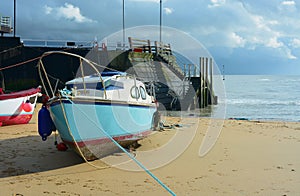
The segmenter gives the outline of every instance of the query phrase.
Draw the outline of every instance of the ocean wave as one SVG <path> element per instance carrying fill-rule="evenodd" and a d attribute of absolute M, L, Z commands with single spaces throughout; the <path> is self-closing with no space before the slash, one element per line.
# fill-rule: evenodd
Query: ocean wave
<path fill-rule="evenodd" d="M 258 81 L 271 81 L 271 79 L 267 78 L 260 78 L 262 79 L 258 79 Z"/>
<path fill-rule="evenodd" d="M 253 119 L 280 119 L 285 121 L 289 120 L 296 121 L 300 121 L 300 76 L 280 76 L 264 75 L 266 76 L 259 75 L 253 76 L 238 76 L 230 77 L 229 75 L 225 81 L 226 85 L 226 99 L 221 101 L 226 105 L 226 116 L 231 117 L 243 117 Z"/>
<path fill-rule="evenodd" d="M 276 106 L 280 105 L 289 106 L 300 106 L 300 100 L 271 100 L 253 99 L 226 99 L 225 102 L 226 104 L 233 105 L 258 105 L 256 106 L 263 105 L 272 105 Z"/>

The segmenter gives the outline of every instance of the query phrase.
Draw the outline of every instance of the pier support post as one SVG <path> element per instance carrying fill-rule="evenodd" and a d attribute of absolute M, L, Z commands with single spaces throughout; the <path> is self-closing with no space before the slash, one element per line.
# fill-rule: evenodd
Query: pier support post
<path fill-rule="evenodd" d="M 213 89 L 213 60 L 214 59 L 210 58 L 210 90 L 209 88 L 210 94 L 210 104 L 212 105 L 214 104 Z"/>
<path fill-rule="evenodd" d="M 205 84 L 204 79 L 204 57 L 200 57 L 200 87 L 199 92 L 200 90 L 199 94 L 200 93 L 199 95 L 200 99 L 200 108 L 204 108 L 204 82 Z"/>
<path fill-rule="evenodd" d="M 209 64 L 208 60 L 209 60 L 206 56 L 205 61 L 205 90 L 204 88 L 205 95 L 205 99 L 204 97 L 205 102 L 204 107 L 207 107 L 208 105 L 208 96 L 209 98 L 208 94 L 209 90 L 208 87 L 209 89 L 208 82 L 208 62 Z"/>

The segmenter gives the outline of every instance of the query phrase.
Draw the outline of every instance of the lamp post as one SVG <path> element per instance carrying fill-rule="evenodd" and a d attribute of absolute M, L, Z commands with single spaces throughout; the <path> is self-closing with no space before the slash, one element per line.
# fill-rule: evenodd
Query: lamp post
<path fill-rule="evenodd" d="M 160 40 L 159 38 L 161 44 L 162 40 L 162 0 L 160 0 Z"/>
<path fill-rule="evenodd" d="M 16 0 L 14 0 L 14 30 L 13 28 L 14 32 L 14 38 L 16 35 Z"/>
<path fill-rule="evenodd" d="M 125 0 L 123 0 L 123 44 L 122 44 L 124 48 L 123 49 L 125 48 Z"/>

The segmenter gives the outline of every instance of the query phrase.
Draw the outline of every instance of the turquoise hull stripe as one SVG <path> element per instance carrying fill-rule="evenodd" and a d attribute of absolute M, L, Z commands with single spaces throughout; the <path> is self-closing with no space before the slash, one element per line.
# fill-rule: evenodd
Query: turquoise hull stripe
<path fill-rule="evenodd" d="M 156 110 L 154 107 L 130 107 L 127 105 L 121 105 L 93 104 L 95 103 L 87 104 L 78 104 L 74 105 L 70 103 L 62 103 L 62 105 L 58 104 L 51 105 L 50 109 L 53 120 L 63 139 L 69 141 L 73 141 L 74 136 L 75 142 L 94 140 L 96 139 L 107 138 L 102 130 L 105 130 L 109 135 L 113 137 L 140 133 L 151 129 L 152 125 L 153 115 Z M 64 111 L 66 115 L 73 137 L 69 133 L 68 127 L 65 121 Z M 93 123 L 90 122 L 97 122 L 97 126 Z M 63 105 L 65 111 L 61 109 Z M 88 114 L 88 117 L 82 113 Z"/>
<path fill-rule="evenodd" d="M 12 116 L 25 115 L 31 115 L 34 113 L 32 112 L 25 112 L 21 111 L 23 112 L 11 114 L 0 114 L 0 116 Z"/>

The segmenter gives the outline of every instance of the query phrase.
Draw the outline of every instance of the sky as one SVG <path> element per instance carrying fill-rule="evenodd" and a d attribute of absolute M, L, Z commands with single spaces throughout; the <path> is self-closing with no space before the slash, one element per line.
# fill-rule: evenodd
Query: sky
<path fill-rule="evenodd" d="M 295 75 L 300 73 L 300 0 L 261 0 L 257 1 L 247 0 L 162 0 L 163 10 L 162 22 L 163 26 L 175 28 L 188 34 L 200 42 L 212 55 L 219 67 L 225 67 L 224 74 L 272 74 Z M 61 0 L 16 0 L 17 15 L 16 34 L 23 39 L 93 41 L 95 37 L 99 40 L 122 29 L 122 0 L 71 0 L 67 1 Z M 125 0 L 125 27 L 129 28 L 144 25 L 159 25 L 160 17 L 159 0 Z M 13 0 L 0 0 L 0 15 L 13 17 Z"/>

